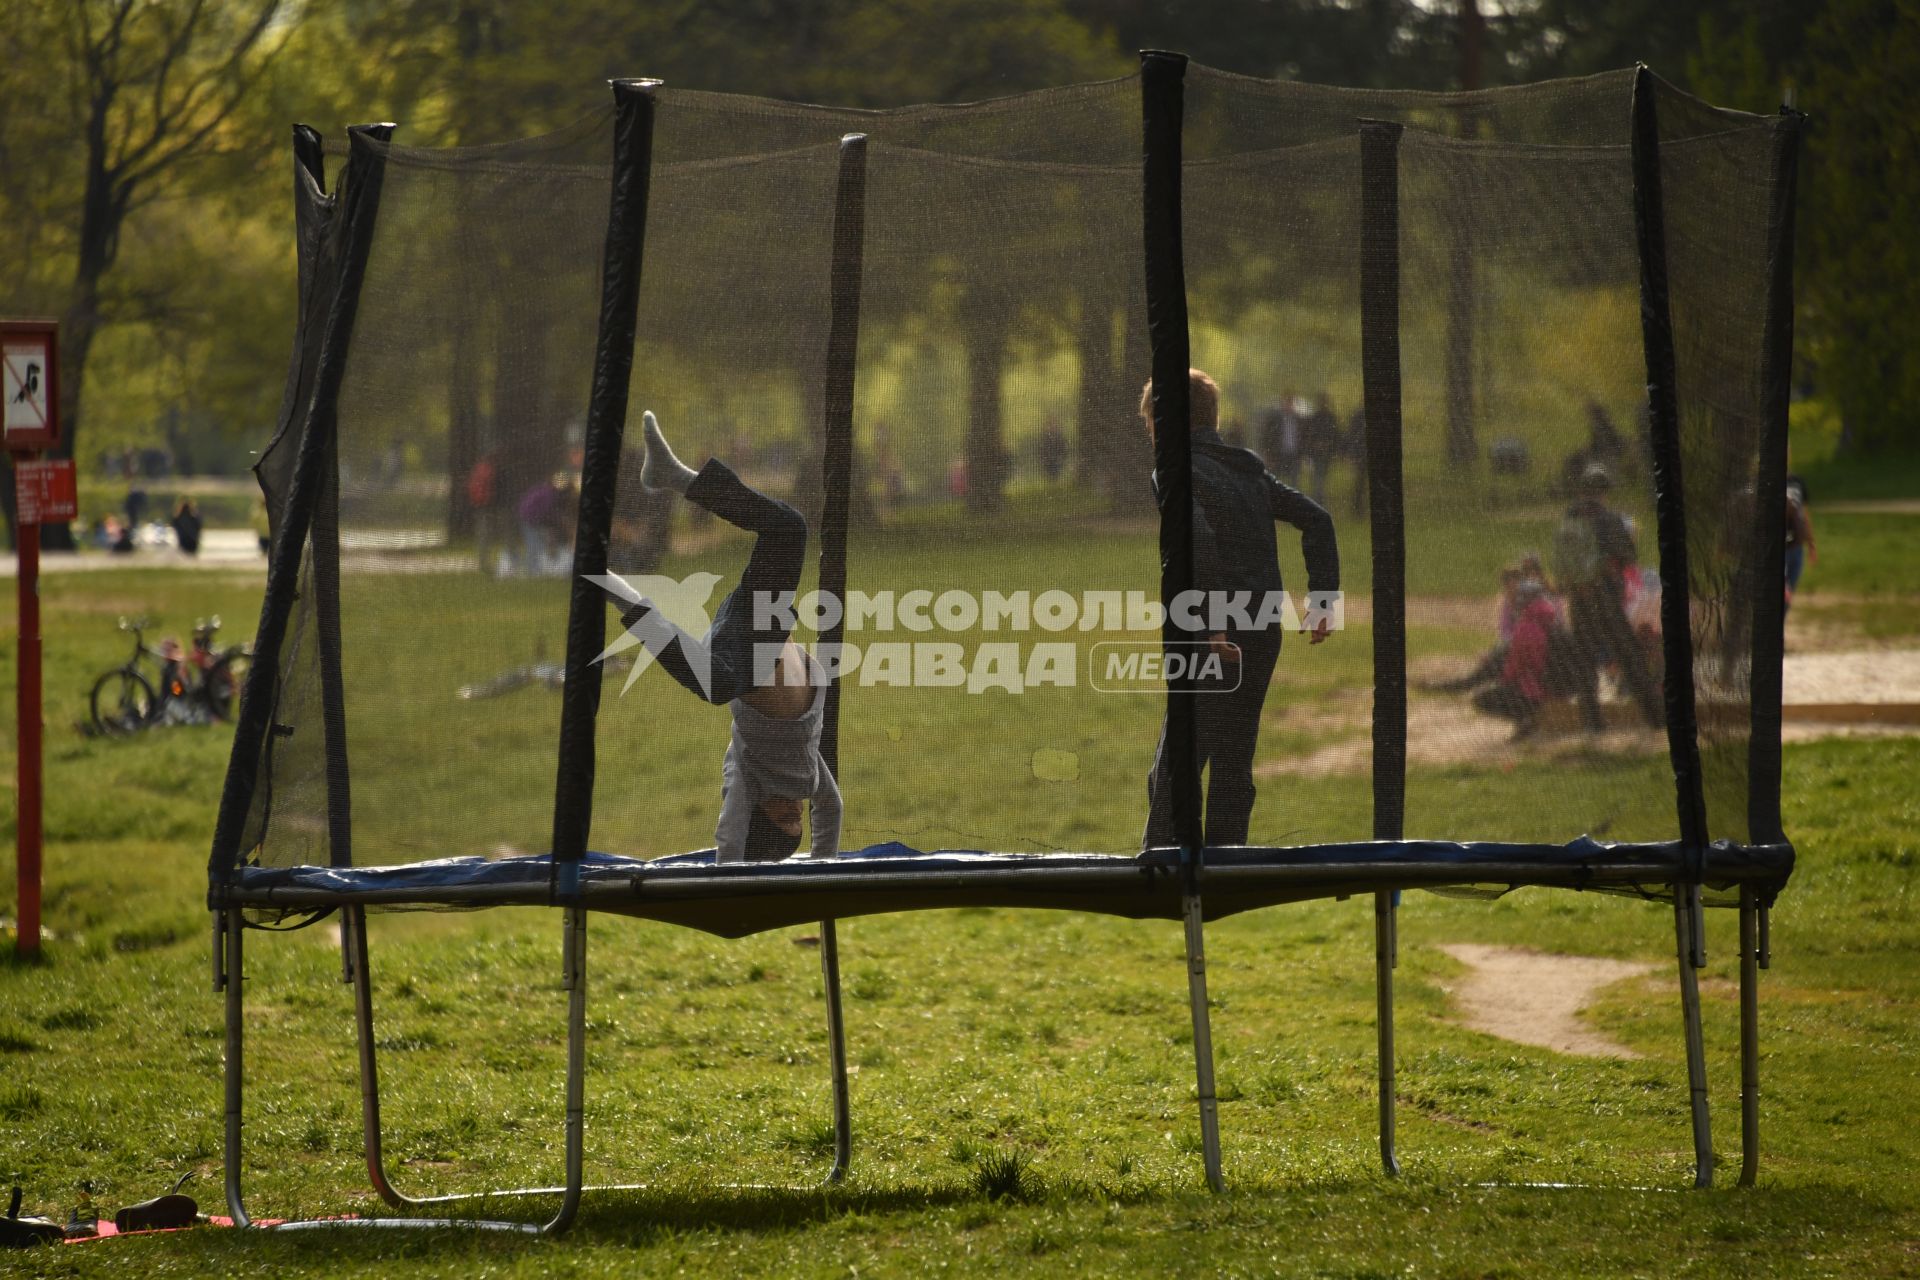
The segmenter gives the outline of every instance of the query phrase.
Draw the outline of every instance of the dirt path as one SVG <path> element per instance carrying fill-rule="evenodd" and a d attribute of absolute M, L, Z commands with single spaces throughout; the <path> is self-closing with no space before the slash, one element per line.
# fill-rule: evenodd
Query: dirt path
<path fill-rule="evenodd" d="M 1920 498 L 1895 498 L 1891 499 L 1866 499 L 1837 501 L 1818 504 L 1814 509 L 1818 513 L 1834 512 L 1839 513 L 1874 514 L 1920 515 Z"/>
<path fill-rule="evenodd" d="M 1641 725 L 1628 706 L 1616 698 L 1607 704 L 1608 728 L 1596 736 L 1583 732 L 1569 704 L 1558 707 L 1534 737 L 1516 743 L 1509 723 L 1477 712 L 1464 696 L 1427 693 L 1415 687 L 1409 704 L 1407 758 L 1412 767 L 1443 767 L 1462 763 L 1508 769 L 1519 763 L 1591 754 L 1657 754 L 1668 750 L 1664 734 Z M 1798 742 L 1833 736 L 1920 733 L 1920 648 L 1887 648 L 1786 654 L 1783 673 L 1784 739 Z M 1371 769 L 1370 694 L 1362 689 L 1320 700 L 1313 714 L 1325 744 L 1305 755 L 1268 758 L 1256 764 L 1255 776 L 1310 778 L 1365 774 Z M 1457 676 L 1466 663 L 1458 658 L 1435 658 L 1411 664 L 1414 683 Z M 1284 703 L 1284 690 L 1277 690 L 1269 706 Z"/>
<path fill-rule="evenodd" d="M 1453 943 L 1439 949 L 1468 968 L 1464 977 L 1442 986 L 1452 997 L 1458 1011 L 1456 1021 L 1472 1030 L 1574 1056 L 1636 1058 L 1641 1055 L 1594 1030 L 1579 1016 L 1604 986 L 1653 972 L 1656 965 L 1600 958 L 1548 954 L 1529 949 Z"/>

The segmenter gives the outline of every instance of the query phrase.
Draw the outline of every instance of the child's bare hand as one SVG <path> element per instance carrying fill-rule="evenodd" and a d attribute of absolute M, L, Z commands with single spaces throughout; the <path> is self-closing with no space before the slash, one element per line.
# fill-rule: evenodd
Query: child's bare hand
<path fill-rule="evenodd" d="M 1330 636 L 1331 619 L 1323 616 L 1317 622 L 1311 632 L 1309 643 L 1316 645 L 1325 641 Z"/>

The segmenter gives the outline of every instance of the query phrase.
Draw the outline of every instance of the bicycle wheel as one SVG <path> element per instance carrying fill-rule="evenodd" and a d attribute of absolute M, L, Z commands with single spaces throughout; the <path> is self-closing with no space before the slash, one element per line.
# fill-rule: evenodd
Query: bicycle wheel
<path fill-rule="evenodd" d="M 197 691 L 200 698 L 215 721 L 231 723 L 237 719 L 240 701 L 250 660 L 247 654 L 232 652 L 215 660 L 203 674 Z"/>
<path fill-rule="evenodd" d="M 138 731 L 149 723 L 157 704 L 157 697 L 152 686 L 143 675 L 126 667 L 106 673 L 98 678 L 90 694 L 90 708 L 93 726 L 101 734 L 122 735 Z"/>

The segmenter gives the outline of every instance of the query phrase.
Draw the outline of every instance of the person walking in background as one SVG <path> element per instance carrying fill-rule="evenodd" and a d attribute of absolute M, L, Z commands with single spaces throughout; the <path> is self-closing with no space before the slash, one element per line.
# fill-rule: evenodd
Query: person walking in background
<path fill-rule="evenodd" d="M 250 525 L 257 538 L 259 549 L 262 555 L 270 555 L 271 545 L 271 518 L 264 498 L 257 498 L 253 501 L 250 511 Z"/>
<path fill-rule="evenodd" d="M 577 492 L 573 478 L 568 472 L 560 471 L 538 481 L 524 492 L 516 508 L 522 538 L 523 572 L 529 576 L 542 576 L 567 572 L 564 554 L 569 546 L 577 510 Z"/>
<path fill-rule="evenodd" d="M 136 535 L 145 516 L 149 503 L 149 495 L 136 479 L 130 482 L 124 505 L 129 532 Z"/>
<path fill-rule="evenodd" d="M 1785 528 L 1786 549 L 1783 618 L 1785 609 L 1789 609 L 1806 565 L 1818 559 L 1805 482 L 1800 476 L 1789 474 L 1786 485 Z"/>
<path fill-rule="evenodd" d="M 497 461 L 490 450 L 482 454 L 471 467 L 465 481 L 465 489 L 471 520 L 477 564 L 480 572 L 490 575 L 494 570 L 500 541 Z"/>
<path fill-rule="evenodd" d="M 1623 687 L 1631 694 L 1648 726 L 1659 728 L 1665 723 L 1661 692 L 1645 661 L 1644 651 L 1625 613 L 1626 571 L 1638 561 L 1632 535 L 1623 517 L 1605 503 L 1613 479 L 1604 464 L 1593 462 L 1582 472 L 1580 494 L 1566 512 L 1554 542 L 1554 573 L 1566 598 L 1579 679 L 1578 698 L 1586 728 L 1597 733 L 1606 727 L 1597 698 L 1600 667 L 1609 660 L 1618 668 Z"/>
<path fill-rule="evenodd" d="M 171 521 L 179 549 L 188 556 L 197 556 L 199 550 L 204 523 L 192 498 L 187 496 L 181 496 Z"/>
<path fill-rule="evenodd" d="M 1341 454 L 1350 462 L 1354 475 L 1350 507 L 1351 515 L 1356 518 L 1365 516 L 1368 510 L 1369 488 L 1365 409 L 1363 404 L 1356 407 L 1349 421 L 1346 432 L 1342 439 Z"/>
<path fill-rule="evenodd" d="M 1277 477 L 1290 484 L 1298 480 L 1301 445 L 1301 422 L 1293 390 L 1287 389 L 1279 400 L 1262 411 L 1259 422 L 1259 436 L 1257 451 L 1272 468 Z"/>
<path fill-rule="evenodd" d="M 1256 453 L 1226 445 L 1217 434 L 1220 390 L 1207 373 L 1190 370 L 1190 424 L 1192 469 L 1194 586 L 1211 598 L 1245 598 L 1250 617 L 1265 617 L 1262 603 L 1283 591 L 1277 555 L 1276 520 L 1300 531 L 1311 606 L 1314 597 L 1339 591 L 1339 561 L 1333 520 L 1321 506 L 1274 476 Z M 1275 622 L 1249 629 L 1232 629 L 1207 636 L 1211 652 L 1239 666 L 1231 686 L 1195 697 L 1197 755 L 1208 776 L 1204 835 L 1209 845 L 1245 845 L 1256 795 L 1252 772 L 1263 706 L 1281 646 L 1282 624 Z M 1171 807 L 1172 780 L 1164 725 L 1148 782 L 1149 814 L 1143 838 L 1144 849 L 1176 844 Z M 1310 644 L 1322 643 L 1330 633 L 1330 616 L 1322 614 L 1311 632 Z M 1151 382 L 1142 394 L 1140 411 L 1151 436 Z M 1156 500 L 1162 499 L 1157 475 L 1154 484 Z"/>
<path fill-rule="evenodd" d="M 1305 466 L 1311 469 L 1311 479 L 1303 481 L 1314 501 L 1323 505 L 1327 502 L 1328 476 L 1341 444 L 1341 429 L 1327 393 L 1321 392 L 1301 424 L 1301 451 Z"/>

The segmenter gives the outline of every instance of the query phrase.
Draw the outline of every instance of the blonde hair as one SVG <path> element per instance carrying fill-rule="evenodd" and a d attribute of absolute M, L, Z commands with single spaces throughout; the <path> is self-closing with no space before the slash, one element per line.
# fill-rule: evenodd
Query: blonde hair
<path fill-rule="evenodd" d="M 1218 429 L 1220 388 L 1205 371 L 1195 368 L 1189 370 L 1190 424 L 1193 428 Z M 1153 383 L 1150 379 L 1143 387 L 1139 411 L 1151 437 L 1153 431 L 1152 406 Z"/>

